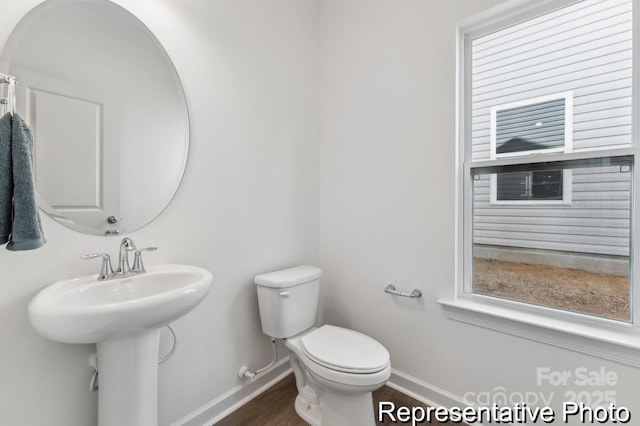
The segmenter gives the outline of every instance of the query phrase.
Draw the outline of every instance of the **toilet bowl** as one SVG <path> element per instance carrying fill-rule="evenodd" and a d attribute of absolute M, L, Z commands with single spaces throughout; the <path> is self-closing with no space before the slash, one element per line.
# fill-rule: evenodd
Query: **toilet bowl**
<path fill-rule="evenodd" d="M 285 339 L 285 345 L 290 351 L 290 363 L 295 376 L 298 393 L 295 404 L 297 414 L 311 425 L 350 426 L 370 426 L 375 424 L 372 391 L 378 389 L 389 379 L 391 370 L 388 352 L 385 347 L 371 337 L 353 330 L 329 325 L 314 327 L 321 269 L 311 266 L 302 266 L 256 276 L 255 282 L 258 286 L 258 297 L 263 331 L 271 337 Z"/>
<path fill-rule="evenodd" d="M 387 350 L 375 340 L 363 334 L 351 330 L 329 325 L 325 325 L 289 339 L 285 340 L 285 346 L 291 350 L 291 362 L 299 392 L 294 405 L 299 416 L 312 425 L 375 425 L 375 417 L 373 407 L 372 392 L 386 383 L 390 376 L 391 369 Z M 346 337 L 352 337 L 351 341 L 345 340 Z"/>

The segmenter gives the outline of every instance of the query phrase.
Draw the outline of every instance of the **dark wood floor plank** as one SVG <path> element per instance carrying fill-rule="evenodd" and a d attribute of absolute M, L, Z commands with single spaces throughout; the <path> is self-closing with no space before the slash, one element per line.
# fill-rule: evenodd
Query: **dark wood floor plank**
<path fill-rule="evenodd" d="M 226 417 L 216 424 L 222 426 L 238 426 L 242 425 L 271 426 L 281 425 L 292 426 L 305 426 L 306 424 L 303 420 L 298 417 L 294 410 L 293 403 L 297 394 L 294 376 L 291 374 L 257 397 Z"/>
<path fill-rule="evenodd" d="M 251 401 L 220 421 L 215 425 L 224 426 L 303 426 L 307 424 L 295 413 L 294 402 L 297 393 L 294 376 L 291 374 Z M 399 406 L 415 407 L 422 406 L 425 410 L 427 406 L 420 402 L 387 386 L 384 386 L 373 393 L 374 405 L 377 414 L 378 401 L 389 401 Z M 383 423 L 377 422 L 378 425 L 397 424 L 386 419 Z M 436 422 L 432 424 L 444 425 Z M 454 423 L 447 423 L 448 426 Z"/>

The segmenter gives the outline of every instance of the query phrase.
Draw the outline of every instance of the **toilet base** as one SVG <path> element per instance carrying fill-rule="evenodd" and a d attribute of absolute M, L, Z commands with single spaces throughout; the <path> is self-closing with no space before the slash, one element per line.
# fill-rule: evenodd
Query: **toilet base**
<path fill-rule="evenodd" d="M 320 406 L 315 404 L 310 404 L 299 395 L 296 396 L 294 408 L 296 412 L 304 421 L 308 423 L 312 426 L 321 426 L 321 417 Z"/>
<path fill-rule="evenodd" d="M 373 406 L 373 401 L 371 392 L 356 394 L 344 394 L 329 391 L 324 393 L 320 404 L 311 404 L 298 394 L 295 401 L 295 411 L 301 418 L 312 426 L 371 426 L 375 425 L 375 416 Z"/>

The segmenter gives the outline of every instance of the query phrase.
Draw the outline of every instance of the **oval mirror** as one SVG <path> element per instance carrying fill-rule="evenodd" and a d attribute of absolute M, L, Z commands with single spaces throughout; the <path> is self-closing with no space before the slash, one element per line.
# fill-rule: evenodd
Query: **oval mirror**
<path fill-rule="evenodd" d="M 34 172 L 40 207 L 52 217 L 72 229 L 91 234 L 115 235 L 141 228 L 158 216 L 172 199 L 181 181 L 188 155 L 189 125 L 185 96 L 175 68 L 164 49 L 147 27 L 129 12 L 107 0 L 48 0 L 31 10 L 20 22 L 10 36 L 0 56 L 0 72 L 17 77 L 16 93 L 17 111 L 32 128 L 34 137 Z"/>

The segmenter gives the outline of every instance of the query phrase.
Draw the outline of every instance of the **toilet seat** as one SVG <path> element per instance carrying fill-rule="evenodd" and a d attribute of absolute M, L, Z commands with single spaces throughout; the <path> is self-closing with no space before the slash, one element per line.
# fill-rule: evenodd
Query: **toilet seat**
<path fill-rule="evenodd" d="M 333 389 L 340 389 L 349 392 L 361 392 L 365 389 L 374 390 L 381 386 L 389 379 L 391 372 L 390 362 L 387 354 L 387 361 L 385 366 L 379 371 L 365 374 L 340 371 L 334 367 L 332 368 L 319 363 L 308 355 L 308 350 L 303 349 L 302 339 L 306 336 L 318 330 L 317 328 L 312 328 L 302 333 L 285 340 L 285 346 L 291 350 L 292 364 L 296 358 L 304 365 L 310 376 L 320 383 Z"/>
<path fill-rule="evenodd" d="M 385 347 L 371 337 L 356 331 L 329 325 L 325 325 L 301 337 L 301 346 L 304 353 L 310 360 L 324 367 L 340 372 L 352 374 L 371 374 L 379 372 L 388 367 L 389 361 L 389 354 Z"/>

